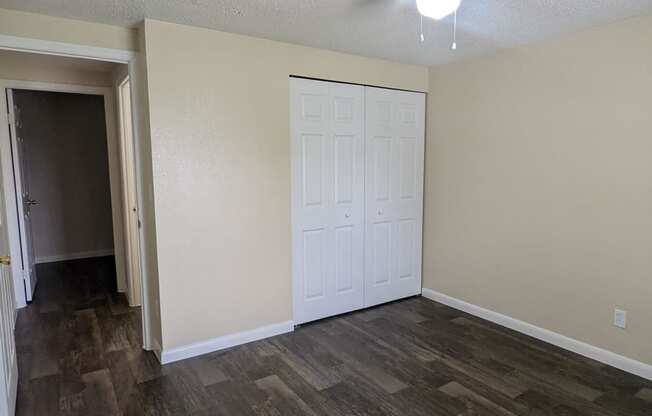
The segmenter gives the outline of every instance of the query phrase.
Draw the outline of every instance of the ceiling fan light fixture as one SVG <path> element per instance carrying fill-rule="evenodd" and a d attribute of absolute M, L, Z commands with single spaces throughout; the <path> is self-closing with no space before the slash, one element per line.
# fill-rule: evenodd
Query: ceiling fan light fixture
<path fill-rule="evenodd" d="M 434 19 L 439 20 L 455 12 L 460 7 L 461 0 L 416 0 L 417 7 L 420 14 Z"/>

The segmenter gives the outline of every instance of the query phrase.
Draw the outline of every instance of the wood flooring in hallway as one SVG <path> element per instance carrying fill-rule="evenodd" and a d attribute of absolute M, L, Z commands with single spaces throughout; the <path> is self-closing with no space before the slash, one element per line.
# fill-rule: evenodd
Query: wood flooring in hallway
<path fill-rule="evenodd" d="M 19 312 L 16 335 L 19 354 L 19 388 L 18 415 L 42 416 L 53 415 L 186 415 L 197 416 L 220 415 L 392 415 L 457 416 L 461 415 L 652 416 L 652 383 L 422 298 L 413 298 L 303 326 L 295 332 L 160 367 L 154 355 L 140 349 L 140 310 L 128 307 L 125 297 L 116 293 L 112 257 L 38 265 L 39 282 L 34 302 Z"/>

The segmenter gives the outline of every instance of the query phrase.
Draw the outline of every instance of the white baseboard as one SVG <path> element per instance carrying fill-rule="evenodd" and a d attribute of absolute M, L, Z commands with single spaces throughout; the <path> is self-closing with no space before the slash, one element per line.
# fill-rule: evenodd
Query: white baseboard
<path fill-rule="evenodd" d="M 446 295 L 423 287 L 422 296 L 434 301 L 462 311 L 532 337 L 595 360 L 652 381 L 652 366 L 644 363 L 586 343 L 516 319 Z"/>
<path fill-rule="evenodd" d="M 71 253 L 59 255 L 47 256 L 35 257 L 35 264 L 56 262 L 70 260 L 89 258 L 97 257 L 101 257 L 114 255 L 114 249 L 105 249 L 103 250 L 87 251 L 81 252 Z"/>
<path fill-rule="evenodd" d="M 166 364 L 177 361 L 205 354 L 227 348 L 255 341 L 293 331 L 294 327 L 293 321 L 286 321 L 250 330 L 228 335 L 175 348 L 161 351 L 159 359 L 162 364 Z"/>

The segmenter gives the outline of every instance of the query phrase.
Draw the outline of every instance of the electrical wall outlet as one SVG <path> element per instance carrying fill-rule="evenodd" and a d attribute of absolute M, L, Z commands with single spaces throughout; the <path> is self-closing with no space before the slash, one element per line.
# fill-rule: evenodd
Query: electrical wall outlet
<path fill-rule="evenodd" d="M 619 309 L 615 309 L 614 312 L 614 326 L 621 328 L 626 328 L 627 312 L 624 310 Z"/>

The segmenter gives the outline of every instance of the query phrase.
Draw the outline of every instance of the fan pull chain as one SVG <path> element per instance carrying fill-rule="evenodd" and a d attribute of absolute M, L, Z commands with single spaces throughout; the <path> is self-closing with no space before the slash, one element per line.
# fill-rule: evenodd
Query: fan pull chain
<path fill-rule="evenodd" d="M 425 37 L 423 31 L 423 15 L 420 15 L 420 41 L 422 44 L 425 40 Z"/>
<path fill-rule="evenodd" d="M 455 51 L 457 48 L 456 38 L 457 26 L 457 9 L 454 13 L 453 35 L 453 41 L 451 46 L 451 50 Z"/>

